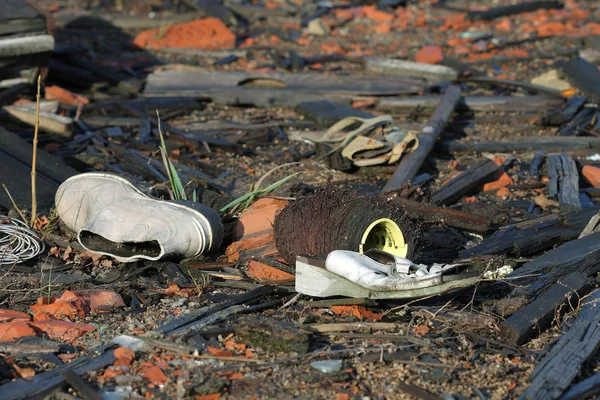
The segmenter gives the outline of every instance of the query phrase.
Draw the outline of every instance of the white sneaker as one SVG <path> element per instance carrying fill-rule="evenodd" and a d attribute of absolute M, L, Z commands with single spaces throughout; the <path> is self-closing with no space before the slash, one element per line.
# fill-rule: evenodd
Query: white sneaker
<path fill-rule="evenodd" d="M 296 263 L 296 291 L 306 295 L 318 297 L 343 296 L 357 298 L 388 299 L 405 299 L 425 297 L 463 289 L 477 283 L 482 278 L 477 270 L 467 265 L 448 265 L 436 264 L 429 266 L 414 263 L 409 260 L 380 251 L 368 250 L 367 255 L 349 251 L 337 250 L 330 253 L 326 260 L 298 256 Z"/>
<path fill-rule="evenodd" d="M 66 180 L 58 189 L 55 198 L 56 208 L 58 215 L 65 225 L 77 233 L 78 240 L 84 248 L 92 252 L 110 256 L 122 262 L 132 262 L 142 260 L 158 260 L 162 258 L 184 258 L 193 257 L 205 252 L 217 249 L 221 244 L 223 237 L 223 228 L 219 215 L 213 210 L 201 204 L 184 201 L 171 201 L 155 199 L 143 193 L 127 180 L 114 174 L 92 172 L 74 176 Z"/>

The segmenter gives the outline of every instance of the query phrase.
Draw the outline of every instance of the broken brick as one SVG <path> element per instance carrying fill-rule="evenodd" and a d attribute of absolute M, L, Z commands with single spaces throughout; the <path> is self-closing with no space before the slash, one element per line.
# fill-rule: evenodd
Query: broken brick
<path fill-rule="evenodd" d="M 211 50 L 220 49 L 235 48 L 236 37 L 222 21 L 217 18 L 210 17 L 208 18 L 200 19 L 185 23 L 177 24 L 164 28 L 147 30 L 140 33 L 134 40 L 134 44 L 139 47 L 157 50 L 164 48 L 189 48 Z"/>
<path fill-rule="evenodd" d="M 373 27 L 373 31 L 380 34 L 385 34 L 390 32 L 391 30 L 391 25 L 388 23 L 381 23 Z"/>
<path fill-rule="evenodd" d="M 46 86 L 45 89 L 45 100 L 54 100 L 58 101 L 62 103 L 74 105 L 84 104 L 88 104 L 89 100 L 85 97 L 74 93 L 66 89 L 62 88 L 58 86 Z"/>
<path fill-rule="evenodd" d="M 32 323 L 32 325 L 42 331 L 51 339 L 62 340 L 67 342 L 71 342 L 76 339 L 85 334 L 97 330 L 95 326 L 88 324 L 76 323 L 67 321 L 51 320 L 45 320 Z"/>
<path fill-rule="evenodd" d="M 133 350 L 121 346 L 114 350 L 114 355 L 116 359 L 113 365 L 116 367 L 128 366 L 132 363 L 135 358 L 135 354 Z"/>
<path fill-rule="evenodd" d="M 238 221 L 234 229 L 234 240 L 240 240 L 243 238 L 256 237 L 263 234 L 268 233 L 273 231 L 272 225 L 274 221 L 276 213 L 286 207 L 289 203 L 289 201 L 269 197 L 265 197 L 259 199 L 250 205 L 247 209 L 242 212 Z"/>
<path fill-rule="evenodd" d="M 207 346 L 207 350 L 213 355 L 219 357 L 231 357 L 233 356 L 233 352 L 232 351 L 222 350 L 215 347 L 209 346 Z"/>
<path fill-rule="evenodd" d="M 0 309 L 0 322 L 21 321 L 29 322 L 31 319 L 30 315 L 25 313 L 6 309 Z"/>
<path fill-rule="evenodd" d="M 592 166 L 587 165 L 582 168 L 582 173 L 588 183 L 592 186 L 596 188 L 600 188 L 600 168 Z"/>
<path fill-rule="evenodd" d="M 503 18 L 502 20 L 495 25 L 495 29 L 500 31 L 507 32 L 511 32 L 513 29 L 512 23 L 510 19 L 508 18 Z"/>
<path fill-rule="evenodd" d="M 291 274 L 261 262 L 254 260 L 248 261 L 248 268 L 245 274 L 259 282 L 280 282 L 292 280 L 296 277 Z"/>
<path fill-rule="evenodd" d="M 376 6 L 363 6 L 362 9 L 365 17 L 373 21 L 380 22 L 391 21 L 394 19 L 394 15 L 377 9 Z"/>
<path fill-rule="evenodd" d="M 437 64 L 443 61 L 444 57 L 443 52 L 440 46 L 430 45 L 426 45 L 421 48 L 415 55 L 415 61 L 421 63 L 433 64 Z"/>
<path fill-rule="evenodd" d="M 506 172 L 503 172 L 500 177 L 496 180 L 492 182 L 486 183 L 483 188 L 484 191 L 488 191 L 503 188 L 510 185 L 513 185 L 514 183 L 512 179 Z"/>
<path fill-rule="evenodd" d="M 36 336 L 36 332 L 32 326 L 29 323 L 21 321 L 13 321 L 11 322 L 4 322 L 0 323 L 0 342 L 4 342 L 13 341 L 16 339 L 28 336 Z"/>
<path fill-rule="evenodd" d="M 508 188 L 504 187 L 500 189 L 499 189 L 496 195 L 504 199 L 506 199 L 512 197 L 512 193 Z"/>
<path fill-rule="evenodd" d="M 360 320 L 365 319 L 375 321 L 381 320 L 383 316 L 379 314 L 374 313 L 361 306 L 354 305 L 352 306 L 333 306 L 329 308 L 334 314 L 339 315 L 344 315 L 353 316 Z"/>
<path fill-rule="evenodd" d="M 36 304 L 35 304 L 30 307 L 33 314 L 33 321 L 39 321 L 66 318 L 74 318 L 78 316 L 82 318 L 85 317 L 85 313 L 83 309 L 83 303 L 78 306 L 74 306 L 71 302 L 67 302 L 59 299 L 50 298 L 50 303 L 47 302 L 48 298 L 39 298 Z"/>
<path fill-rule="evenodd" d="M 166 383 L 168 379 L 162 370 L 156 365 L 151 366 L 147 367 L 142 370 L 142 376 L 146 379 L 151 383 L 159 385 Z"/>
<path fill-rule="evenodd" d="M 92 290 L 70 291 L 65 291 L 59 300 L 70 302 L 76 302 L 77 300 L 81 300 L 88 310 L 105 310 L 116 307 L 124 307 L 125 304 L 121 296 L 117 293 L 113 291 L 108 290 L 90 289 Z"/>

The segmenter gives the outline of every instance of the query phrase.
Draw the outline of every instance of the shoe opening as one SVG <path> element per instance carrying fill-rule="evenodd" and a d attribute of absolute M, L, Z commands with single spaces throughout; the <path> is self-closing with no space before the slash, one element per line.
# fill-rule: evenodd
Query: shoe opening
<path fill-rule="evenodd" d="M 131 242 L 115 242 L 92 232 L 84 230 L 80 232 L 79 239 L 82 244 L 83 245 L 90 250 L 110 254 L 119 257 L 127 257 L 142 256 L 152 258 L 160 257 L 162 250 L 158 242 L 159 241 Z"/>

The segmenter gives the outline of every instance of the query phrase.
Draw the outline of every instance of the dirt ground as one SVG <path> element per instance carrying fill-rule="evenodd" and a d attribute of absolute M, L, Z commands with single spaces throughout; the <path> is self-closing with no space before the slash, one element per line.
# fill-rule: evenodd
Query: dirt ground
<path fill-rule="evenodd" d="M 154 340 L 128 360 L 127 355 L 81 376 L 104 399 L 146 398 L 245 399 L 516 399 L 529 386 L 531 374 L 552 343 L 570 328 L 579 310 L 561 307 L 548 330 L 521 347 L 501 340 L 499 324 L 505 319 L 495 303 L 504 293 L 487 280 L 460 293 L 410 301 L 355 301 L 351 299 L 315 299 L 296 295 L 292 282 L 274 285 L 275 290 L 248 305 L 267 304 L 262 308 L 244 310 L 219 322 L 200 327 L 196 333 L 171 336 L 157 333 L 165 324 L 200 309 L 232 299 L 264 284 L 246 274 L 247 265 L 229 262 L 225 254 L 235 217 L 225 221 L 229 233 L 219 251 L 196 260 L 124 263 L 86 253 L 50 210 L 44 210 L 40 222 L 47 249 L 35 264 L 5 269 L 0 276 L 0 308 L 29 313 L 38 299 L 61 296 L 65 291 L 96 289 L 118 292 L 126 306 L 94 310 L 65 319 L 97 328 L 67 342 L 55 359 L 44 352 L 23 354 L 0 349 L 0 386 L 25 376 L 23 370 L 37 376 L 84 357 L 102 353 L 118 335 L 145 335 Z M 424 45 L 442 46 L 445 59 L 494 78 L 527 82 L 552 68 L 555 62 L 578 53 L 586 36 L 600 35 L 600 7 L 596 1 L 566 1 L 562 10 L 540 10 L 487 21 L 465 22 L 457 9 L 480 9 L 512 3 L 508 1 L 448 2 L 446 9 L 430 1 L 408 1 L 396 8 L 357 13 L 362 4 L 329 12 L 322 18 L 333 30 L 324 36 L 307 34 L 300 15 L 257 17 L 231 28 L 237 38 L 235 50 L 217 49 L 200 54 L 136 48 L 132 42 L 141 29 L 70 26 L 60 21 L 85 14 L 135 21 L 191 13 L 185 1 L 39 0 L 39 4 L 56 17 L 56 48 L 80 47 L 80 53 L 107 67 L 142 78 L 157 68 L 178 64 L 215 71 L 314 72 L 336 75 L 377 75 L 364 69 L 359 59 L 368 56 L 413 60 Z M 350 173 L 335 170 L 318 158 L 315 144 L 293 138 L 326 130 L 292 107 L 231 106 L 198 100 L 194 105 L 161 109 L 161 119 L 176 128 L 203 130 L 207 122 L 232 122 L 244 125 L 265 124 L 263 128 L 216 129 L 205 132 L 241 145 L 236 150 L 181 142 L 167 136 L 167 146 L 171 159 L 199 172 L 185 188 L 190 193 L 210 190 L 219 205 L 244 194 L 268 171 L 291 162 L 268 177 L 269 184 L 296 172 L 302 172 L 271 193 L 287 199 L 309 194 L 328 183 L 353 189 L 364 195 L 379 193 L 397 166 L 364 167 Z M 118 172 L 148 193 L 164 194 L 165 183 L 131 153 L 160 160 L 157 140 L 137 141 L 141 128 L 137 125 L 123 127 L 125 137 L 76 143 L 82 132 L 68 139 L 41 131 L 39 146 L 80 171 Z M 516 137 L 555 136 L 557 128 L 539 123 L 547 109 L 518 111 L 472 111 L 455 113 L 443 135 L 442 141 L 509 140 Z M 542 207 L 536 197 L 549 195 L 547 187 L 524 186 L 503 199 L 495 191 L 475 193 L 448 207 L 488 218 L 496 228 L 532 219 L 531 204 L 538 206 L 536 216 L 559 214 L 558 203 L 550 201 Z M 514 185 L 531 183 L 527 174 L 536 150 L 508 153 L 449 152 L 438 145 L 421 170 L 434 176 L 409 197 L 427 202 L 432 192 L 456 174 L 484 159 L 516 157 L 507 171 Z M 426 223 L 421 260 L 457 260 L 459 250 L 478 244 L 486 236 L 437 223 Z M 102 117 L 125 118 L 132 115 L 110 102 L 119 99 L 105 82 L 86 88 L 68 87 L 91 101 L 81 111 L 82 118 Z M 531 96 L 527 90 L 508 85 L 488 85 L 467 80 L 460 85 L 464 96 Z M 415 108 L 391 113 L 396 125 L 417 134 L 432 112 Z M 270 10 L 298 9 L 309 15 L 317 9 L 310 1 L 254 1 Z M 280 61 L 294 51 L 306 60 L 335 53 L 340 60 L 322 60 L 293 71 Z M 66 383 L 45 394 L 50 399 L 90 398 Z M 493 255 L 488 261 L 518 267 L 536 256 Z M 587 360 L 575 383 L 600 372 L 600 355 Z M 368 97 L 354 100 L 353 106 L 378 116 L 390 113 L 371 104 Z M 353 325 L 344 332 L 318 333 L 314 325 L 338 323 Z M 600 165 L 586 157 L 598 152 L 588 149 L 570 154 L 582 165 Z M 32 130 L 15 122 L 5 127 L 30 141 Z M 340 360 L 332 372 L 321 372 L 314 361 Z M 246 55 L 223 65 L 214 63 L 241 49 Z M 64 84 L 51 72 L 45 85 Z"/>

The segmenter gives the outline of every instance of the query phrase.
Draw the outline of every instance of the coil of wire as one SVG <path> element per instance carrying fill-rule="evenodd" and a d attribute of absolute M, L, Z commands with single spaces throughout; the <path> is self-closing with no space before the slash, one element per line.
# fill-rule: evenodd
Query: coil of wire
<path fill-rule="evenodd" d="M 27 226 L 27 224 L 17 219 L 8 217 L 4 215 L 0 215 L 0 265 L 12 265 L 32 259 L 44 251 L 44 245 L 38 234 Z"/>

